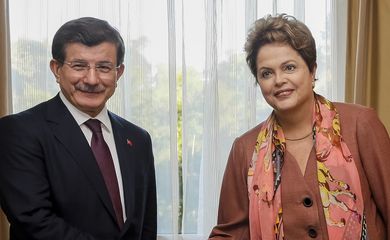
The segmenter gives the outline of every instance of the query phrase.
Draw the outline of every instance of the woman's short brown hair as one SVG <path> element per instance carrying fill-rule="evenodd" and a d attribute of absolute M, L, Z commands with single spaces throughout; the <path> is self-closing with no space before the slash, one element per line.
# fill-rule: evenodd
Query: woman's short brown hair
<path fill-rule="evenodd" d="M 316 65 L 316 50 L 315 41 L 310 31 L 306 25 L 292 16 L 284 14 L 274 16 L 268 15 L 255 21 L 252 28 L 248 32 L 247 40 L 245 44 L 245 50 L 247 55 L 246 60 L 249 67 L 252 73 L 257 80 L 257 72 L 256 61 L 258 52 L 260 48 L 267 44 L 274 43 L 284 43 L 290 45 L 293 49 L 297 51 L 304 60 L 312 73 Z"/>

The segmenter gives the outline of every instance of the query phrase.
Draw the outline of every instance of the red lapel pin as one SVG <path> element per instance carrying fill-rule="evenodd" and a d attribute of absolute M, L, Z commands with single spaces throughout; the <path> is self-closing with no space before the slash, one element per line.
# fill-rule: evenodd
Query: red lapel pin
<path fill-rule="evenodd" d="M 127 139 L 127 145 L 132 146 L 133 146 L 133 144 L 131 140 Z"/>

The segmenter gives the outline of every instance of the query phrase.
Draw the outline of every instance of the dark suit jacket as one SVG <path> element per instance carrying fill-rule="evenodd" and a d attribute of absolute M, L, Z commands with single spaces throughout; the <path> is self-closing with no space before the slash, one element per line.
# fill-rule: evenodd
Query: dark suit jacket
<path fill-rule="evenodd" d="M 156 239 L 157 216 L 156 211 L 156 193 L 154 163 L 150 136 L 146 131 L 112 113 L 109 113 L 122 174 L 126 215 L 127 219 L 122 230 L 117 227 L 113 208 L 101 174 L 90 147 L 80 128 L 58 95 L 52 99 L 23 112 L 0 119 L 0 203 L 11 224 L 10 231 L 10 239 L 43 239 L 54 240 L 67 239 L 71 240 L 92 239 L 110 240 L 115 239 L 135 239 L 139 240 Z"/>

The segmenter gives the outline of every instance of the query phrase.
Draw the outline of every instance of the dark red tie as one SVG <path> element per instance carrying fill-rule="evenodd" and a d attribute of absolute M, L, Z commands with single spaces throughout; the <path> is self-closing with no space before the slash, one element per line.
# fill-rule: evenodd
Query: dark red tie
<path fill-rule="evenodd" d="M 96 119 L 90 119 L 84 123 L 92 132 L 91 147 L 94 155 L 104 179 L 105 183 L 111 199 L 114 209 L 119 227 L 122 228 L 124 221 L 123 219 L 122 208 L 119 191 L 118 182 L 116 176 L 115 170 L 112 157 L 109 148 L 102 135 L 101 122 Z"/>

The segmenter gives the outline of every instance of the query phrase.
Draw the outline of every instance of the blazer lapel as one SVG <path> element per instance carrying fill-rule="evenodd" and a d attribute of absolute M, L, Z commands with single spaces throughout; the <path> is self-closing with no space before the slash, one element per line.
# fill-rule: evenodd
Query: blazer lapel
<path fill-rule="evenodd" d="M 67 150 L 83 171 L 92 186 L 97 192 L 105 207 L 110 213 L 114 221 L 116 221 L 114 210 L 102 176 L 91 149 L 84 135 L 79 126 L 58 95 L 56 97 L 48 101 L 48 109 L 46 118 L 55 136 Z"/>
<path fill-rule="evenodd" d="M 135 188 L 135 183 L 133 179 L 134 175 L 131 170 L 135 171 L 134 160 L 134 149 L 132 143 L 131 136 L 127 136 L 128 130 L 117 120 L 115 115 L 108 112 L 111 120 L 114 137 L 119 161 L 121 169 L 124 196 L 125 206 L 124 205 L 127 219 L 123 228 L 121 232 L 125 232 L 128 228 L 131 222 L 131 218 L 134 207 L 134 195 L 132 190 L 136 189 Z"/>

